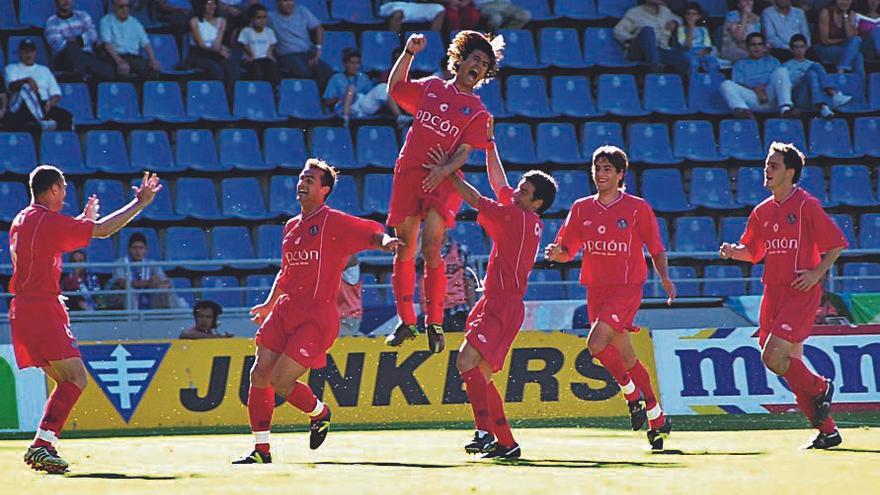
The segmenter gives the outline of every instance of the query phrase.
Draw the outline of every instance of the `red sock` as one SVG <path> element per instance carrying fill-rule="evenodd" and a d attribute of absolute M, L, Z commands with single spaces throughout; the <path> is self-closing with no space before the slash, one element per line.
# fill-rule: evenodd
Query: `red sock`
<path fill-rule="evenodd" d="M 70 412 L 82 393 L 81 389 L 72 382 L 64 381 L 57 384 L 46 404 L 43 416 L 38 429 L 52 432 L 56 437 L 59 436 L 63 427 L 66 422 Z M 33 445 L 36 446 L 50 446 L 51 442 L 37 437 Z"/>
<path fill-rule="evenodd" d="M 391 281 L 398 315 L 402 322 L 407 325 L 412 325 L 416 324 L 416 316 L 413 304 L 413 299 L 415 288 L 415 280 L 416 276 L 414 259 L 403 261 L 395 257 L 393 264 L 393 271 Z"/>
<path fill-rule="evenodd" d="M 504 403 L 494 383 L 490 381 L 487 385 L 487 396 L 489 408 L 493 425 L 494 433 L 499 444 L 505 447 L 511 447 L 516 443 L 512 434 L 510 426 L 506 418 L 504 410 Z"/>
<path fill-rule="evenodd" d="M 250 386 L 249 391 L 247 405 L 250 425 L 253 433 L 268 432 L 271 427 L 271 422 L 274 410 L 274 389 L 271 387 L 258 387 Z M 256 443 L 256 450 L 265 453 L 269 453 L 269 442 L 265 443 Z"/>
<path fill-rule="evenodd" d="M 493 432 L 488 403 L 488 387 L 484 377 L 479 367 L 476 367 L 460 374 L 466 385 L 466 391 L 473 410 L 476 429 L 489 432 Z"/>
<path fill-rule="evenodd" d="M 297 381 L 292 392 L 285 399 L 295 407 L 305 413 L 311 418 L 321 418 L 326 414 L 327 410 L 326 406 L 316 397 L 308 385 L 301 382 Z"/>
<path fill-rule="evenodd" d="M 650 376 L 642 363 L 638 359 L 634 366 L 627 371 L 627 372 L 645 399 L 649 424 L 649 428 L 656 429 L 663 425 L 665 421 L 665 415 L 660 407 L 652 387 Z"/>
<path fill-rule="evenodd" d="M 426 307 L 426 324 L 442 324 L 443 320 L 443 308 L 445 300 L 447 283 L 445 262 L 441 259 L 440 264 L 433 268 L 426 267 L 424 280 Z"/>
<path fill-rule="evenodd" d="M 788 371 L 782 376 L 787 382 L 792 390 L 796 395 L 803 394 L 809 397 L 814 397 L 825 391 L 826 384 L 823 378 L 808 369 L 801 359 L 791 357 Z"/>
<path fill-rule="evenodd" d="M 814 416 L 813 403 L 813 397 L 803 394 L 795 394 L 795 398 L 799 409 L 804 413 L 811 424 Z M 836 429 L 836 425 L 832 417 L 829 416 L 826 420 L 821 423 L 817 429 L 823 433 L 830 434 Z"/>
<path fill-rule="evenodd" d="M 626 400 L 631 401 L 637 399 L 639 396 L 638 388 L 633 385 L 633 383 L 625 369 L 619 350 L 613 345 L 608 344 L 601 352 L 595 354 L 594 357 L 599 360 L 609 373 L 613 376 L 624 393 Z"/>

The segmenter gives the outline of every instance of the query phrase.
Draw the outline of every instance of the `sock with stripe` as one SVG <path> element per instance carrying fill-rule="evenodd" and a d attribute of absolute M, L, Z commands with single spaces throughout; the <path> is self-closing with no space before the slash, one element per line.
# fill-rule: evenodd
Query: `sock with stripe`
<path fill-rule="evenodd" d="M 634 366 L 627 371 L 627 372 L 645 399 L 650 429 L 656 429 L 663 425 L 665 421 L 665 417 L 660 407 L 652 387 L 650 376 L 642 363 L 638 359 Z"/>
<path fill-rule="evenodd" d="M 301 382 L 297 381 L 292 392 L 285 398 L 289 403 L 309 416 L 310 419 L 320 419 L 326 416 L 328 410 L 324 404 L 317 398 L 308 385 Z"/>
<path fill-rule="evenodd" d="M 82 392 L 80 388 L 72 382 L 67 381 L 63 381 L 57 384 L 46 404 L 37 434 L 32 445 L 37 447 L 42 446 L 48 447 L 55 443 L 72 409 L 80 396 Z"/>
<path fill-rule="evenodd" d="M 251 386 L 249 389 L 247 405 L 250 426 L 255 437 L 255 450 L 265 454 L 270 453 L 269 435 L 271 427 L 271 422 L 275 404 L 274 399 L 275 395 L 273 387 L 257 387 Z"/>
<path fill-rule="evenodd" d="M 594 355 L 615 379 L 623 392 L 627 401 L 636 400 L 639 396 L 639 391 L 634 385 L 629 375 L 626 371 L 619 350 L 613 345 L 609 344 L 600 352 Z"/>

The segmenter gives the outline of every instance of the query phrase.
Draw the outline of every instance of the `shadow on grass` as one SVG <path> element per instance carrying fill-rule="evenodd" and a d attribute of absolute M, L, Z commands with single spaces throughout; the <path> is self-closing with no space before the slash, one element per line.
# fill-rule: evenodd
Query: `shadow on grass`
<path fill-rule="evenodd" d="M 827 450 L 830 452 L 842 452 L 861 453 L 876 454 L 880 454 L 880 449 L 871 449 L 851 448 L 847 448 L 835 447 Z"/>
<path fill-rule="evenodd" d="M 622 461 L 600 460 L 578 459 L 531 459 L 521 458 L 512 460 L 495 459 L 494 464 L 543 468 L 597 469 L 606 468 L 676 468 L 683 466 L 677 463 L 642 461 Z M 492 463 L 490 460 L 487 464 Z"/>
<path fill-rule="evenodd" d="M 319 462 L 307 463 L 305 464 L 318 466 L 322 465 L 345 466 L 364 466 L 387 467 L 404 467 L 411 468 L 434 469 L 454 468 L 462 466 L 459 464 L 433 464 L 411 463 L 394 462 L 364 461 L 323 461 Z"/>
<path fill-rule="evenodd" d="M 159 481 L 174 480 L 179 478 L 177 476 L 159 475 L 132 475 L 120 473 L 68 473 L 64 475 L 67 478 L 81 478 L 104 479 L 121 479 L 138 480 Z"/>
<path fill-rule="evenodd" d="M 651 451 L 651 455 L 671 455 L 694 456 L 752 456 L 763 455 L 765 452 L 721 452 L 699 451 L 688 452 L 676 449 L 666 449 L 658 451 Z"/>

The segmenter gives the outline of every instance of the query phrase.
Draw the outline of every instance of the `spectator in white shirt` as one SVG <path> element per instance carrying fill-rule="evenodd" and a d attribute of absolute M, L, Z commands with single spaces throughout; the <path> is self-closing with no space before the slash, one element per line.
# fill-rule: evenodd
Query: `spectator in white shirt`
<path fill-rule="evenodd" d="M 267 26 L 268 13 L 266 7 L 261 4 L 254 4 L 249 7 L 248 12 L 251 25 L 243 29 L 239 34 L 237 40 L 241 45 L 245 55 L 245 66 L 247 73 L 247 79 L 254 80 L 264 80 L 270 82 L 274 88 L 279 82 L 279 72 L 274 50 L 277 41 L 274 31 Z"/>
<path fill-rule="evenodd" d="M 61 90 L 55 78 L 47 66 L 36 64 L 36 45 L 32 39 L 26 37 L 18 45 L 19 62 L 6 65 L 5 72 L 6 87 L 11 97 L 6 122 L 12 128 L 26 128 L 32 125 L 39 125 L 46 130 L 71 130 L 73 121 L 71 112 L 58 107 L 61 97 Z"/>

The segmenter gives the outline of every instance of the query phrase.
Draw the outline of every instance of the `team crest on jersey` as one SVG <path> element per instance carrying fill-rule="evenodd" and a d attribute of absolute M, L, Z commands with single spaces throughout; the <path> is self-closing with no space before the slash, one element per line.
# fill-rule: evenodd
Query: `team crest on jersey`
<path fill-rule="evenodd" d="M 129 422 L 143 396 L 147 390 L 171 344 L 129 344 L 87 345 L 79 347 L 86 367 L 105 395 L 125 421 Z"/>
<path fill-rule="evenodd" d="M 317 225 L 313 225 L 309 227 L 309 231 L 310 235 L 314 236 L 318 234 L 318 231 L 319 229 Z"/>
<path fill-rule="evenodd" d="M 787 220 L 789 224 L 794 224 L 797 220 L 797 218 L 795 214 L 793 213 L 789 213 L 787 217 Z"/>
<path fill-rule="evenodd" d="M 627 221 L 624 219 L 619 219 L 617 222 L 617 226 L 621 229 L 626 229 L 628 225 Z"/>
<path fill-rule="evenodd" d="M 774 223 L 773 228 L 773 233 L 778 232 L 779 228 L 779 224 L 778 223 Z"/>
<path fill-rule="evenodd" d="M 461 113 L 465 115 L 469 115 L 471 114 L 473 110 L 471 108 L 466 106 L 466 107 L 461 108 Z"/>
<path fill-rule="evenodd" d="M 442 112 L 446 112 L 448 109 L 449 105 L 445 103 L 442 103 L 439 107 L 440 111 Z"/>

